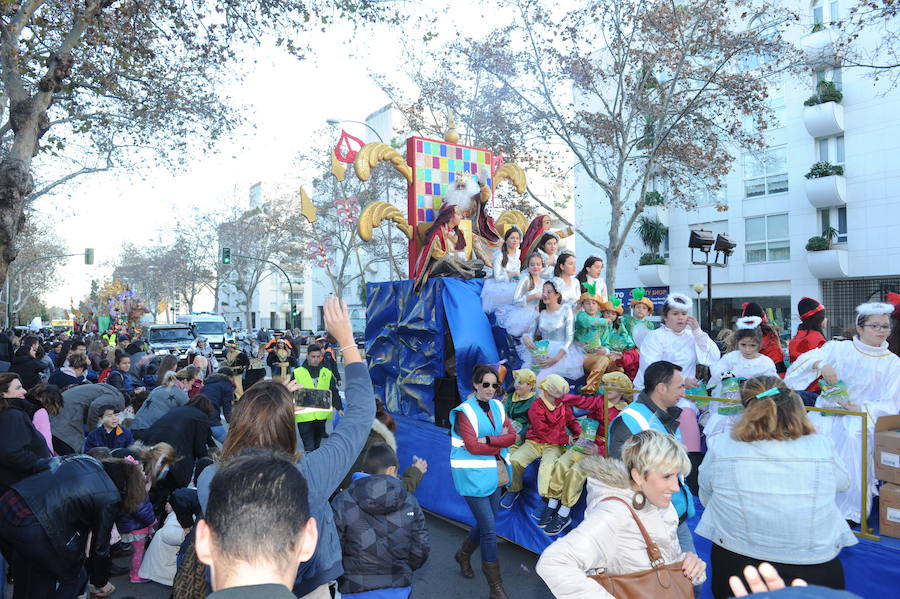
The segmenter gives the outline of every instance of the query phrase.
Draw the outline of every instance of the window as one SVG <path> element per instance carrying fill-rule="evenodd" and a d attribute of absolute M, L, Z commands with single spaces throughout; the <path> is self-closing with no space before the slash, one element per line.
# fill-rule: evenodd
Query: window
<path fill-rule="evenodd" d="M 826 138 L 820 138 L 816 140 L 816 153 L 818 161 L 826 161 L 838 165 L 843 165 L 844 161 L 844 136 L 840 135 Z"/>
<path fill-rule="evenodd" d="M 776 88 L 771 90 L 766 103 L 771 113 L 770 117 L 765 118 L 766 128 L 768 130 L 780 128 L 784 125 L 786 105 L 784 94 L 781 88 Z M 758 131 L 756 115 L 745 115 L 743 118 L 743 127 L 746 132 L 751 134 Z"/>
<path fill-rule="evenodd" d="M 777 21 L 773 20 L 771 16 L 767 14 L 759 14 L 751 19 L 748 25 L 748 31 L 755 32 L 761 37 L 767 40 L 772 40 L 777 39 L 779 34 Z M 742 66 L 744 70 L 751 70 L 771 60 L 771 57 L 763 53 L 745 56 L 742 61 Z"/>
<path fill-rule="evenodd" d="M 750 198 L 779 193 L 788 192 L 787 156 L 785 147 L 769 149 L 760 155 L 745 154 L 745 197 Z"/>
<path fill-rule="evenodd" d="M 820 230 L 824 231 L 830 227 L 836 229 L 838 234 L 834 240 L 837 243 L 846 243 L 848 238 L 847 231 L 847 211 L 846 207 L 833 207 L 819 210 L 820 222 Z"/>
<path fill-rule="evenodd" d="M 303 292 L 296 292 L 296 291 L 292 294 L 293 295 L 289 294 L 289 302 L 293 304 L 302 304 L 304 300 L 304 296 Z"/>
<path fill-rule="evenodd" d="M 838 90 L 842 90 L 842 72 L 841 67 L 828 68 L 820 69 L 815 72 L 816 82 L 816 88 L 819 82 L 828 81 L 833 82 Z"/>
<path fill-rule="evenodd" d="M 834 23 L 839 21 L 839 2 L 835 0 L 813 0 L 812 5 L 813 25 L 825 25 L 829 23 Z"/>
<path fill-rule="evenodd" d="M 707 181 L 705 184 L 699 187 L 695 194 L 697 207 L 706 206 L 727 205 L 726 188 L 723 184 L 716 190 L 714 181 Z"/>
<path fill-rule="evenodd" d="M 745 219 L 745 237 L 746 263 L 758 263 L 782 261 L 790 260 L 790 248 L 788 222 L 788 214 L 779 214 Z"/>
<path fill-rule="evenodd" d="M 663 258 L 670 258 L 670 234 L 668 229 L 667 229 L 660 245 L 660 253 Z"/>

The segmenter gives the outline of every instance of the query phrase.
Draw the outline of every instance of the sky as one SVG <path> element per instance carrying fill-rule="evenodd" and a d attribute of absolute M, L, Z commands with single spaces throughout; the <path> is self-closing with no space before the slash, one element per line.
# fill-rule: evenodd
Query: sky
<path fill-rule="evenodd" d="M 176 173 L 150 167 L 134 172 L 115 171 L 86 176 L 52 195 L 39 198 L 34 206 L 41 215 L 60 225 L 56 229 L 73 254 L 87 247 L 95 248 L 95 266 L 84 266 L 82 258 L 72 258 L 60 271 L 55 289 L 42 296 L 48 306 L 68 307 L 73 299 L 76 305 L 89 292 L 91 279 L 102 280 L 112 272 L 112 265 L 125 241 L 147 246 L 164 240 L 166 230 L 196 207 L 206 210 L 233 204 L 246 205 L 250 186 L 260 181 L 275 183 L 296 175 L 294 161 L 299 152 L 322 142 L 314 136 L 327 132 L 337 141 L 339 131 L 331 131 L 324 122 L 330 118 L 360 120 L 390 102 L 371 77 L 372 73 L 397 72 L 402 57 L 401 36 L 414 33 L 368 26 L 354 37 L 350 27 L 338 26 L 323 34 L 311 34 L 314 57 L 301 62 L 269 43 L 247 49 L 243 80 L 232 80 L 228 93 L 240 105 L 246 105 L 245 122 L 235 134 L 223 140 L 213 152 L 192 156 L 185 171 Z M 455 0 L 441 19 L 441 38 L 446 42 L 461 22 L 468 34 L 477 35 L 497 23 L 498 7 L 468 0 Z M 446 6 L 444 1 L 428 0 L 408 4 L 437 12 Z M 364 130 L 348 123 L 346 130 L 364 138 Z"/>

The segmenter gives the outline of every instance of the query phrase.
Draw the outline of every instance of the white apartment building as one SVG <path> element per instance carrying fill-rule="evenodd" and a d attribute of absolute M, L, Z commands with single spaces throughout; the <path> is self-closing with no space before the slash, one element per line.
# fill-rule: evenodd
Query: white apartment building
<path fill-rule="evenodd" d="M 776 117 L 765 134 L 767 148 L 763 155 L 738 154 L 719 197 L 698 197 L 696 209 L 648 208 L 644 215 L 656 216 L 669 228 L 662 252 L 669 262 L 663 266 L 639 266 L 639 257 L 647 251 L 634 230 L 619 261 L 615 287 L 627 298 L 631 287 L 660 287 L 697 297 L 691 286 L 707 282 L 706 268 L 692 265 L 688 242 L 691 229 L 701 228 L 727 235 L 738 245 L 726 268 L 713 269 L 713 330 L 732 325 L 744 301 L 756 301 L 769 311 L 772 319 L 791 331 L 800 323 L 796 304 L 804 295 L 820 299 L 826 306 L 832 336 L 852 326 L 855 306 L 868 300 L 879 301 L 886 290 L 900 291 L 900 169 L 895 159 L 900 155 L 900 89 L 891 89 L 886 81 L 875 81 L 866 70 L 841 68 L 834 50 L 834 34 L 826 23 L 843 18 L 855 2 L 818 0 L 793 3 L 806 14 L 804 30 L 793 42 L 810 53 L 811 63 L 807 76 L 771 82 L 769 100 Z M 608 230 L 609 204 L 579 169 L 576 173 L 577 222 L 590 229 L 591 236 L 604 241 Z M 816 93 L 818 81 L 832 81 L 843 94 L 842 100 L 804 107 L 804 101 Z M 831 251 L 806 251 L 807 241 L 832 226 L 837 231 Z M 810 179 L 804 177 L 817 160 L 844 166 L 844 175 Z M 583 258 L 598 251 L 578 238 L 577 255 Z M 879 40 L 862 36 L 856 43 L 873 44 Z M 705 321 L 706 290 L 699 296 Z M 715 204 L 727 204 L 727 211 L 717 211 Z"/>

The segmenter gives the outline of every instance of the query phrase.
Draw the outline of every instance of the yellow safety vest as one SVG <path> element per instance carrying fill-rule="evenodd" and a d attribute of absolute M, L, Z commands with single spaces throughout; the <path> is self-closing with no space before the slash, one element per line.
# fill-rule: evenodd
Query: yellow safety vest
<path fill-rule="evenodd" d="M 311 374 L 306 368 L 301 366 L 293 370 L 294 379 L 297 384 L 304 388 L 330 389 L 333 376 L 332 372 L 327 368 L 321 367 L 316 385 L 314 383 Z M 295 422 L 308 422 L 318 420 L 327 420 L 333 418 L 333 409 L 328 410 L 313 408 L 295 408 Z"/>

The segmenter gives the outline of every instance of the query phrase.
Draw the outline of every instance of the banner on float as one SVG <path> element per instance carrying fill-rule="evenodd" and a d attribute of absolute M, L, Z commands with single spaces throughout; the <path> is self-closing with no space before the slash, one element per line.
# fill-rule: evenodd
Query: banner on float
<path fill-rule="evenodd" d="M 664 287 L 644 287 L 645 293 L 645 297 L 648 297 L 654 304 L 657 313 L 660 313 L 666 299 L 670 292 L 670 288 L 666 286 Z M 615 290 L 615 297 L 619 298 L 622 302 L 622 306 L 627 309 L 632 298 L 632 292 L 634 288 L 619 288 Z"/>

